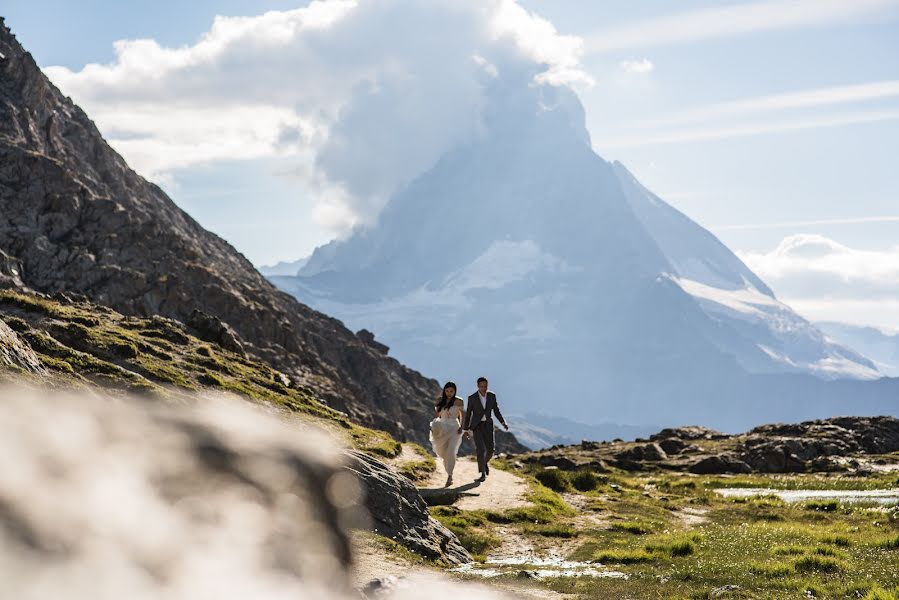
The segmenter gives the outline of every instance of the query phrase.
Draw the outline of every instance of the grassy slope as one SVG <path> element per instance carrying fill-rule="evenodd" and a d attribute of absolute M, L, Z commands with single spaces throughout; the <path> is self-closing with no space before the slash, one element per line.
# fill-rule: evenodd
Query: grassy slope
<path fill-rule="evenodd" d="M 598 562 L 628 574 L 628 579 L 573 577 L 540 580 L 541 586 L 581 598 L 607 597 L 652 598 L 709 598 L 714 589 L 729 585 L 740 586 L 722 598 L 899 598 L 899 509 L 814 503 L 789 505 L 774 497 L 727 500 L 711 490 L 726 485 L 783 488 L 807 487 L 853 489 L 891 488 L 899 484 L 897 472 L 861 477 L 836 475 L 744 476 L 737 478 L 683 475 L 664 472 L 634 476 L 622 472 L 576 482 L 587 491 L 577 490 L 568 474 L 547 476 L 538 468 L 530 472 L 537 508 L 500 515 L 486 511 L 466 512 L 450 508 L 433 508 L 434 514 L 454 531 L 480 560 L 502 541 L 493 533 L 494 523 L 506 523 L 544 548 L 549 537 L 564 537 L 574 541 L 567 559 Z M 599 519 L 586 520 L 560 505 L 560 497 L 537 481 L 544 481 L 560 491 L 579 494 L 583 512 L 593 512 Z M 688 525 L 677 514 L 684 508 L 706 511 L 702 524 Z"/>
<path fill-rule="evenodd" d="M 59 301 L 42 296 L 9 290 L 0 290 L 0 317 L 31 345 L 43 363 L 53 373 L 52 382 L 68 385 L 98 385 L 108 389 L 140 395 L 164 401 L 180 401 L 196 390 L 213 390 L 229 392 L 285 409 L 335 433 L 349 445 L 378 457 L 395 457 L 401 446 L 387 433 L 359 426 L 349 421 L 345 415 L 326 406 L 315 399 L 312 391 L 292 387 L 284 376 L 268 366 L 194 337 L 183 325 L 170 319 L 125 317 L 107 308 L 88 303 Z"/>

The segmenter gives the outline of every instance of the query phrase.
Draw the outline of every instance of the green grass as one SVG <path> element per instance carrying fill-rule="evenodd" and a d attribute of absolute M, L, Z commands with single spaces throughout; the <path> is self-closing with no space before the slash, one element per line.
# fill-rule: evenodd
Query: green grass
<path fill-rule="evenodd" d="M 698 550 L 698 545 L 702 540 L 702 534 L 695 533 L 685 534 L 674 536 L 669 536 L 652 541 L 645 544 L 644 548 L 647 552 L 667 554 L 672 557 L 678 557 L 696 554 Z"/>
<path fill-rule="evenodd" d="M 818 501 L 812 500 L 814 501 L 806 501 L 803 505 L 806 510 L 822 511 L 827 512 L 835 512 L 839 507 L 839 502 L 835 500 Z"/>
<path fill-rule="evenodd" d="M 462 545 L 478 560 L 484 560 L 488 552 L 502 543 L 501 539 L 493 534 L 491 525 L 482 513 L 470 511 L 462 511 L 453 507 L 436 507 L 431 510 L 431 515 L 439 521 L 456 535 Z"/>
<path fill-rule="evenodd" d="M 653 530 L 649 524 L 641 522 L 618 522 L 611 525 L 613 530 L 621 531 L 636 535 L 640 535 L 648 533 Z"/>
<path fill-rule="evenodd" d="M 621 550 L 615 549 L 613 550 L 605 550 L 597 551 L 593 556 L 593 560 L 598 563 L 621 564 L 631 564 L 649 562 L 654 560 L 654 555 L 644 550 Z"/>
<path fill-rule="evenodd" d="M 829 573 L 847 570 L 846 564 L 839 560 L 831 557 L 814 555 L 808 555 L 796 560 L 793 565 L 794 569 L 798 572 L 820 572 Z"/>

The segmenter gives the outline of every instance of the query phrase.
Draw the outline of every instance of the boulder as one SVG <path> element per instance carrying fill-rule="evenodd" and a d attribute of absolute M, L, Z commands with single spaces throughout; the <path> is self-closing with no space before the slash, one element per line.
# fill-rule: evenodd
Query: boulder
<path fill-rule="evenodd" d="M 723 453 L 702 458 L 691 465 L 688 470 L 692 473 L 699 474 L 743 473 L 750 473 L 752 468 L 733 454 Z"/>
<path fill-rule="evenodd" d="M 657 443 L 667 455 L 675 455 L 679 454 L 687 448 L 689 444 L 678 438 L 667 438 Z"/>
<path fill-rule="evenodd" d="M 4 460 L 16 468 L 0 478 L 0 598 L 349 598 L 351 543 L 346 528 L 359 521 L 361 488 L 341 464 L 342 455 L 322 433 L 298 430 L 257 407 L 231 399 L 212 400 L 185 407 L 109 398 L 86 392 L 50 395 L 45 389 L 0 388 L 0 431 Z"/>
<path fill-rule="evenodd" d="M 376 341 L 373 333 L 366 329 L 362 329 L 355 334 L 361 341 L 369 347 L 372 348 L 381 354 L 386 355 L 389 353 L 389 347 L 381 342 Z"/>
<path fill-rule="evenodd" d="M 652 442 L 651 443 L 641 444 L 619 452 L 614 455 L 617 459 L 623 461 L 641 461 L 656 462 L 666 460 L 668 456 L 658 443 Z"/>
<path fill-rule="evenodd" d="M 471 557 L 451 532 L 429 515 L 428 506 L 413 483 L 408 479 L 394 472 L 384 464 L 369 456 L 355 451 L 346 451 L 347 469 L 358 477 L 365 491 L 365 505 L 371 517 L 370 527 L 372 531 L 391 539 L 420 555 L 432 560 L 444 560 L 451 564 L 461 564 L 471 562 Z"/>
<path fill-rule="evenodd" d="M 682 426 L 684 427 L 668 428 L 663 429 L 657 433 L 650 436 L 650 441 L 657 441 L 670 438 L 678 438 L 684 440 L 709 439 L 711 440 L 724 439 L 731 437 L 731 436 L 716 430 L 701 426 Z"/>
<path fill-rule="evenodd" d="M 24 340 L 0 318 L 0 369 L 20 370 L 35 374 L 44 374 L 46 370 L 38 357 L 28 343 Z"/>
<path fill-rule="evenodd" d="M 203 312 L 194 308 L 188 319 L 187 324 L 196 334 L 199 338 L 216 344 L 225 349 L 236 353 L 245 356 L 246 352 L 238 334 L 226 323 L 217 317 Z"/>

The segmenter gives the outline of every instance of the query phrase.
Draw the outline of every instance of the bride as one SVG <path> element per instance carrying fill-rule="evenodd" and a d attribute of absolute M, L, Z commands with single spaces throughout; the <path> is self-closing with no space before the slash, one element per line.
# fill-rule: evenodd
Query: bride
<path fill-rule="evenodd" d="M 456 383 L 449 382 L 444 385 L 442 394 L 435 406 L 436 416 L 430 423 L 430 440 L 434 451 L 443 461 L 444 467 L 448 476 L 445 487 L 451 486 L 453 482 L 453 471 L 456 460 L 456 454 L 461 444 L 462 438 L 462 421 L 464 410 L 464 401 L 456 396 L 457 390 Z"/>

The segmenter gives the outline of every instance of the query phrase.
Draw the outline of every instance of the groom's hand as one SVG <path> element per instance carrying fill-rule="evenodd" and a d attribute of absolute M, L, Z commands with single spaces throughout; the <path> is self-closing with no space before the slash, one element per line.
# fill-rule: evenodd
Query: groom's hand
<path fill-rule="evenodd" d="M 508 431 L 509 431 L 509 426 L 505 423 L 502 424 L 505 430 Z"/>
<path fill-rule="evenodd" d="M 464 437 L 465 439 L 469 439 L 471 438 L 471 434 L 469 430 L 468 432 L 467 429 L 464 433 Z"/>

